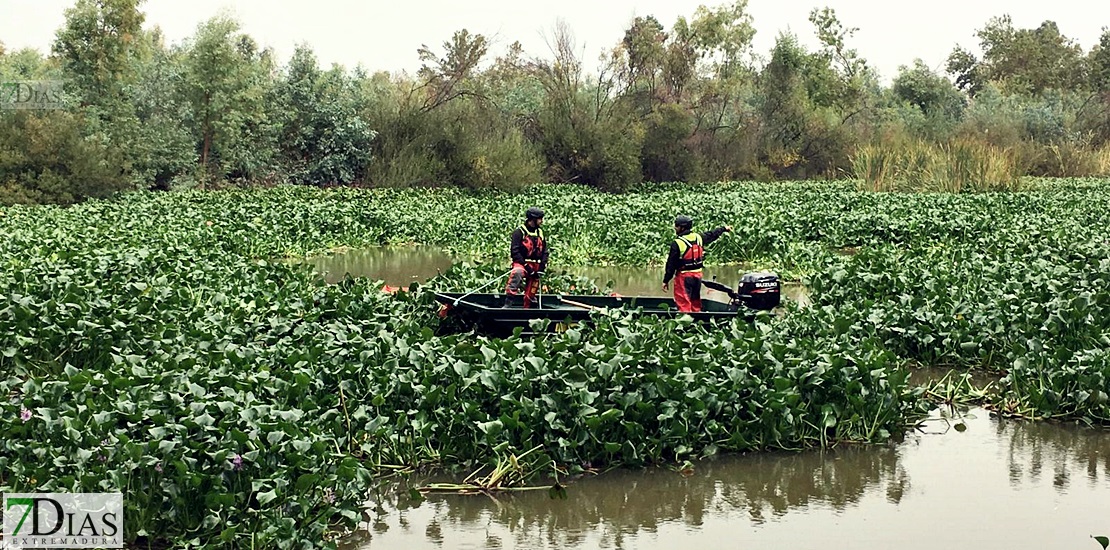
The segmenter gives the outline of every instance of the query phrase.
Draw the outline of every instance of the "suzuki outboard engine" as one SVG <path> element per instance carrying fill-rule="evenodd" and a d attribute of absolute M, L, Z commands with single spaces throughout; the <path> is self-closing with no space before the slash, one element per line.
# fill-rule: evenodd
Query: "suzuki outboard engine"
<path fill-rule="evenodd" d="M 744 274 L 739 283 L 737 294 L 739 301 L 749 308 L 766 311 L 771 310 L 779 305 L 781 300 L 781 284 L 777 274 L 770 272 L 755 272 Z"/>
<path fill-rule="evenodd" d="M 709 288 L 724 292 L 730 297 L 730 307 L 737 309 L 745 307 L 757 310 L 768 311 L 778 306 L 781 300 L 781 283 L 777 274 L 770 272 L 747 273 L 742 276 L 736 291 L 723 284 L 713 281 L 703 280 L 702 284 Z"/>

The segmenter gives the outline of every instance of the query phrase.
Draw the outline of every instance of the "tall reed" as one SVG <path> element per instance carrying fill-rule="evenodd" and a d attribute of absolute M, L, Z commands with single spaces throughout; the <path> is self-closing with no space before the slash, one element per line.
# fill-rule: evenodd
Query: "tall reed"
<path fill-rule="evenodd" d="M 1110 175 L 1110 143 L 1106 144 L 1099 151 L 1099 175 L 1104 176 Z"/>
<path fill-rule="evenodd" d="M 974 140 L 961 139 L 939 144 L 918 141 L 892 145 L 868 145 L 860 148 L 852 158 L 853 169 L 863 189 L 874 191 L 901 191 L 964 192 L 1011 191 L 1022 189 L 1016 158 L 1011 151 Z"/>

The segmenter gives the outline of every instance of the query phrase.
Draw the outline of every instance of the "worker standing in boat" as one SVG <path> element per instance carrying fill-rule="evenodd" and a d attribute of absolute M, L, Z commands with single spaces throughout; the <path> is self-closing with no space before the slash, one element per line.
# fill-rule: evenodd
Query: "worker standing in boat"
<path fill-rule="evenodd" d="M 709 245 L 725 233 L 733 231 L 731 226 L 723 226 L 700 234 L 692 232 L 693 219 L 685 215 L 680 215 L 675 218 L 674 226 L 676 237 L 670 246 L 662 288 L 667 291 L 670 281 L 674 279 L 673 297 L 680 312 L 696 312 L 702 310 L 701 295 L 701 282 L 704 257 L 704 247 Z"/>
<path fill-rule="evenodd" d="M 525 213 L 525 222 L 512 233 L 510 250 L 512 262 L 512 267 L 506 288 L 505 307 L 522 305 L 527 309 L 535 305 L 540 286 L 540 280 L 547 266 L 549 251 L 541 228 L 544 216 L 544 210 L 532 206 Z M 523 287 L 523 305 L 520 298 L 522 285 Z"/>

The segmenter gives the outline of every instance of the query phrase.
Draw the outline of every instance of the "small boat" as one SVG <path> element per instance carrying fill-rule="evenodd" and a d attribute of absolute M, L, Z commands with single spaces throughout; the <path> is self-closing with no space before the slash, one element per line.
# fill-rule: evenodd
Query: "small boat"
<path fill-rule="evenodd" d="M 741 317 L 749 320 L 758 311 L 769 311 L 780 304 L 781 286 L 778 277 L 772 273 L 745 273 L 736 291 L 714 281 L 702 281 L 704 286 L 725 292 L 731 300 L 727 303 L 702 298 L 702 311 L 689 313 L 679 312 L 673 299 L 664 297 L 547 294 L 539 297 L 539 308 L 505 307 L 505 295 L 499 294 L 435 292 L 435 298 L 441 305 L 440 315 L 454 317 L 484 333 L 501 336 L 511 334 L 518 326 L 526 333 L 531 333 L 531 320 L 548 319 L 548 331 L 562 331 L 574 324 L 588 321 L 594 311 L 608 309 L 623 309 L 646 315 L 670 317 L 689 315 L 696 320 L 705 321 Z"/>

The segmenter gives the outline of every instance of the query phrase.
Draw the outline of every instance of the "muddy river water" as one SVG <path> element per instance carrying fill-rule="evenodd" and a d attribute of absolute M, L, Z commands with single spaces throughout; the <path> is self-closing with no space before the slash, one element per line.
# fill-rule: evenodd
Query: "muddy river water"
<path fill-rule="evenodd" d="M 959 415 L 967 430 L 957 431 L 938 413 L 901 442 L 882 446 L 852 446 L 823 451 L 757 453 L 697 461 L 691 475 L 664 469 L 618 470 L 570 482 L 566 500 L 551 499 L 544 490 L 498 497 L 433 495 L 420 504 L 405 503 L 406 497 L 387 500 L 348 544 L 347 549 L 399 548 L 410 549 L 472 548 L 561 549 L 789 548 L 794 549 L 1090 549 L 1101 548 L 1090 536 L 1110 533 L 1110 433 L 1072 426 L 991 419 L 988 411 L 973 409 Z"/>

